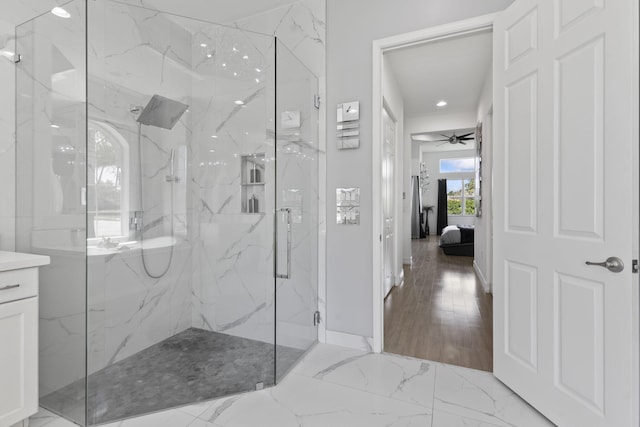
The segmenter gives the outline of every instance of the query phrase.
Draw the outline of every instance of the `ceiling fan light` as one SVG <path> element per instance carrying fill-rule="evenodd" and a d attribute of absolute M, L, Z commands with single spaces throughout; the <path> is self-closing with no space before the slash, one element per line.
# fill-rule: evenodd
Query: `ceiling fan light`
<path fill-rule="evenodd" d="M 436 105 L 438 107 L 443 107 L 447 105 L 447 102 L 443 100 L 439 101 Z"/>

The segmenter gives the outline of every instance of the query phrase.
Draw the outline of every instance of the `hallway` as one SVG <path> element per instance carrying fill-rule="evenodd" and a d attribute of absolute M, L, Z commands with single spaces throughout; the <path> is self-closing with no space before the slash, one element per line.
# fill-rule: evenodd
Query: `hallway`
<path fill-rule="evenodd" d="M 493 363 L 492 350 L 492 296 L 485 293 L 474 271 L 472 257 L 446 256 L 438 246 L 439 236 L 429 236 L 428 238 L 412 241 L 413 266 L 405 266 L 404 284 L 393 289 L 385 301 L 384 326 L 384 351 L 491 372 Z"/>

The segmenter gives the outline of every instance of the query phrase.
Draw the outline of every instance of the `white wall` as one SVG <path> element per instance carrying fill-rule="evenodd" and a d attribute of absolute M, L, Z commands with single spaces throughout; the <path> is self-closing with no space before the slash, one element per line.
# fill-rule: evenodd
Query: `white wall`
<path fill-rule="evenodd" d="M 372 41 L 379 39 L 494 12 L 504 9 L 512 0 L 461 0 L 454 2 L 447 0 L 399 0 L 391 2 L 384 0 L 343 0 L 327 2 L 327 164 L 329 171 L 327 178 L 327 217 L 331 218 L 334 213 L 336 187 L 361 187 L 361 222 L 359 226 L 341 226 L 330 221 L 327 225 L 327 328 L 332 331 L 367 337 L 372 337 L 373 299 L 371 284 L 373 275 L 372 256 L 373 239 L 379 236 L 372 233 L 372 149 L 371 145 L 372 103 Z M 335 105 L 348 101 L 360 101 L 361 148 L 353 150 L 336 150 L 336 128 Z"/>
<path fill-rule="evenodd" d="M 431 152 L 421 152 L 421 161 L 425 163 L 429 174 L 431 183 L 425 195 L 423 192 L 423 204 L 434 206 L 433 212 L 429 214 L 429 223 L 430 235 L 436 235 L 437 218 L 438 212 L 437 206 L 438 190 L 438 179 L 445 179 L 457 180 L 462 179 L 471 179 L 475 177 L 475 173 L 451 173 L 441 174 L 439 171 L 439 163 L 441 159 L 452 158 L 475 157 L 475 150 L 457 150 L 455 151 Z M 465 224 L 474 224 L 475 216 L 468 216 L 448 215 L 448 225 Z M 417 175 L 418 171 L 413 171 L 412 174 Z"/>
<path fill-rule="evenodd" d="M 482 160 L 481 164 L 482 172 L 482 216 L 476 218 L 474 249 L 474 266 L 480 277 L 484 288 L 487 293 L 490 289 L 492 278 L 492 168 L 492 119 L 491 110 L 493 102 L 492 88 L 493 73 L 488 70 L 482 94 L 478 104 L 477 120 L 483 124 L 482 138 Z"/>
<path fill-rule="evenodd" d="M 404 171 L 404 101 L 395 75 L 389 63 L 383 58 L 383 73 L 382 77 L 383 89 L 383 98 L 386 105 L 391 111 L 393 117 L 396 121 L 396 132 L 395 163 L 394 167 L 396 186 L 395 184 L 394 241 L 394 261 L 393 259 L 395 284 L 399 284 L 404 275 L 403 269 L 402 242 L 401 230 L 405 227 L 403 223 L 405 204 L 402 198 Z"/>

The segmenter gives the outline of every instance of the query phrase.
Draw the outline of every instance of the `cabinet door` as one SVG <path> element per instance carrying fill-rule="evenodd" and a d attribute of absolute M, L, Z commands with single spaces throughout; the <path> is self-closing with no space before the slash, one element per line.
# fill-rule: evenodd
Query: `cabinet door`
<path fill-rule="evenodd" d="M 38 401 L 37 396 L 37 334 L 38 300 L 35 296 L 27 299 L 1 304 L 0 305 L 0 426 L 6 426 L 11 425 L 37 412 Z"/>

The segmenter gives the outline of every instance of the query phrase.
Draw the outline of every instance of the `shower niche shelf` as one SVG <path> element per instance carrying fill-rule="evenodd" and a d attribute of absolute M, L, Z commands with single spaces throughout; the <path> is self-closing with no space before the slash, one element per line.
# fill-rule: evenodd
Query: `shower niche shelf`
<path fill-rule="evenodd" d="M 265 193 L 265 153 L 254 153 L 241 156 L 241 201 L 242 199 L 241 209 L 242 213 L 255 214 L 264 213 Z"/>

